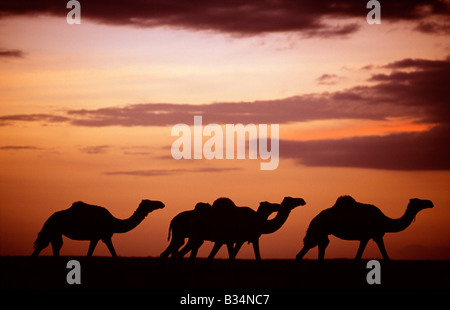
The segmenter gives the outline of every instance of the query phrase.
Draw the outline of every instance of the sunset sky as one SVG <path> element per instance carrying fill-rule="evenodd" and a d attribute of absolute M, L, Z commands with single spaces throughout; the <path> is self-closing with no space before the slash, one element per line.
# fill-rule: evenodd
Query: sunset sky
<path fill-rule="evenodd" d="M 422 211 L 405 231 L 385 236 L 385 244 L 391 259 L 450 259 L 450 14 L 450 0 L 381 1 L 381 24 L 368 25 L 366 2 L 361 0 L 323 1 L 284 0 L 182 0 L 81 1 L 81 25 L 68 25 L 66 2 L 53 0 L 26 1 L 2 0 L 0 6 L 0 255 L 30 255 L 34 241 L 44 222 L 53 212 L 68 208 L 75 200 L 103 206 L 118 218 L 129 218 L 142 199 L 162 200 L 167 208 L 153 212 L 133 231 L 112 237 L 118 256 L 158 256 L 168 245 L 167 236 L 170 220 L 181 211 L 192 209 L 199 201 L 212 203 L 218 197 L 229 196 L 237 205 L 257 208 L 260 201 L 281 202 L 284 196 L 303 197 L 307 204 L 294 210 L 282 228 L 273 234 L 260 237 L 261 258 L 294 258 L 300 249 L 309 221 L 322 210 L 332 206 L 339 195 L 352 195 L 357 201 L 377 205 L 388 217 L 397 218 L 403 214 L 410 198 L 431 199 L 436 207 Z M 279 164 L 276 170 L 260 171 L 261 159 L 209 160 L 176 160 L 171 157 L 172 127 L 179 123 L 193 125 L 194 115 L 202 115 L 203 124 L 279 124 Z M 353 258 L 359 242 L 340 240 L 331 236 L 326 258 Z M 66 239 L 60 255 L 86 255 L 89 242 Z M 363 257 L 382 257 L 375 244 L 370 241 Z M 244 245 L 237 258 L 254 258 L 251 246 Z M 93 254 L 110 256 L 106 246 L 100 243 Z M 198 256 L 207 256 L 212 243 L 206 242 Z M 305 258 L 317 258 L 315 248 Z M 228 257 L 223 248 L 217 257 Z M 52 255 L 48 247 L 42 254 Z"/>

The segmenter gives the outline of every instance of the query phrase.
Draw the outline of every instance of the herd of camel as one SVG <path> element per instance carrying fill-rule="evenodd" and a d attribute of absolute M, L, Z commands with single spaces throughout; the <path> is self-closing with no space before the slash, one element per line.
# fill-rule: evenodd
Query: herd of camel
<path fill-rule="evenodd" d="M 227 246 L 230 261 L 235 258 L 242 245 L 246 242 L 252 243 L 256 260 L 261 260 L 259 248 L 260 235 L 273 233 L 282 227 L 293 209 L 306 204 L 302 198 L 285 197 L 281 203 L 261 202 L 256 212 L 248 207 L 237 207 L 230 198 L 219 198 L 211 205 L 207 203 L 198 203 L 193 210 L 181 212 L 172 219 L 169 229 L 170 244 L 161 255 L 161 259 L 172 259 L 181 258 L 190 251 L 190 257 L 194 259 L 199 248 L 205 240 L 214 242 L 214 246 L 208 258 L 212 260 L 223 244 Z M 295 258 L 300 261 L 310 249 L 318 245 L 318 259 L 323 261 L 326 248 L 329 242 L 328 235 L 332 235 L 345 240 L 361 241 L 355 258 L 360 261 L 367 242 L 372 239 L 377 244 L 384 259 L 389 260 L 383 241 L 384 234 L 388 232 L 399 232 L 409 226 L 419 211 L 433 207 L 432 201 L 414 198 L 410 199 L 404 215 L 397 219 L 392 219 L 384 215 L 380 209 L 372 205 L 358 202 L 350 196 L 340 196 L 332 207 L 321 211 L 310 223 L 305 236 L 303 247 Z M 105 243 L 113 257 L 117 257 L 111 238 L 114 234 L 127 232 L 138 226 L 151 211 L 164 208 L 164 202 L 148 200 L 143 200 L 132 216 L 127 219 L 117 219 L 105 208 L 75 201 L 69 209 L 56 212 L 46 221 L 35 242 L 32 257 L 37 255 L 51 243 L 54 257 L 58 257 L 63 243 L 62 235 L 75 240 L 90 240 L 87 256 L 91 257 L 99 239 Z M 188 240 L 185 246 L 180 250 L 187 238 Z M 277 214 L 270 218 L 272 212 Z"/>

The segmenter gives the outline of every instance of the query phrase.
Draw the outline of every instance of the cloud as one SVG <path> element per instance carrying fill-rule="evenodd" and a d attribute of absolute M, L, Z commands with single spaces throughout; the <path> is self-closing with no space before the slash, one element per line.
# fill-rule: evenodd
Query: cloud
<path fill-rule="evenodd" d="M 10 115 L 0 116 L 0 126 L 6 126 L 18 121 L 33 122 L 53 123 L 58 122 L 66 122 L 71 121 L 69 117 L 50 114 L 17 114 L 15 115 Z"/>
<path fill-rule="evenodd" d="M 317 83 L 320 85 L 333 85 L 337 84 L 340 78 L 335 74 L 324 74 L 322 75 L 316 79 Z"/>
<path fill-rule="evenodd" d="M 418 26 L 415 29 L 421 32 L 429 34 L 447 35 L 450 34 L 450 24 L 441 24 L 434 22 L 420 22 Z"/>
<path fill-rule="evenodd" d="M 442 125 L 425 132 L 405 133 L 398 133 L 385 136 L 379 136 L 357 137 L 334 140 L 296 141 L 280 140 L 280 157 L 285 158 L 290 158 L 305 166 L 321 167 L 350 167 L 395 170 L 450 170 L 450 125 Z"/>
<path fill-rule="evenodd" d="M 427 34 L 445 35 L 449 35 L 450 33 L 450 23 L 446 22 L 425 21 L 421 21 L 414 29 L 420 32 Z"/>
<path fill-rule="evenodd" d="M 450 122 L 450 106 L 447 99 L 450 98 L 450 90 L 446 83 L 450 78 L 450 58 L 448 57 L 443 60 L 412 59 L 405 59 L 388 64 L 384 67 L 393 70 L 390 74 L 377 74 L 372 76 L 370 80 L 378 83 L 369 90 L 374 96 L 393 103 L 392 106 L 397 108 L 406 107 L 412 108 L 416 110 L 416 114 L 424 121 L 435 122 Z"/>
<path fill-rule="evenodd" d="M 34 146 L 24 145 L 8 145 L 6 146 L 0 146 L 0 150 L 6 150 L 4 151 L 11 150 L 15 151 L 20 150 L 38 150 L 42 149 Z"/>
<path fill-rule="evenodd" d="M 299 32 L 307 36 L 317 36 L 326 37 L 347 35 L 358 30 L 359 26 L 354 22 L 347 21 L 343 24 L 332 24 L 328 20 L 347 20 L 355 18 L 363 19 L 368 11 L 365 6 L 366 2 L 358 0 L 344 0 L 331 2 L 326 0 L 311 1 L 303 0 L 242 0 L 238 1 L 222 0 L 194 0 L 190 1 L 172 0 L 134 0 L 126 1 L 99 0 L 87 2 L 81 2 L 82 17 L 103 24 L 143 27 L 154 27 L 167 26 L 186 29 L 211 31 L 241 35 L 254 35 L 273 32 Z M 449 16 L 449 3 L 441 0 L 432 0 L 396 1 L 382 2 L 382 20 L 396 21 L 401 20 L 420 20 L 432 16 Z M 53 0 L 43 0 L 39 1 L 27 0 L 21 1 L 7 0 L 0 3 L 0 16 L 17 15 L 29 15 L 46 14 L 58 16 L 65 16 L 68 11 L 65 7 L 65 2 Z"/>
<path fill-rule="evenodd" d="M 184 170 L 180 169 L 155 169 L 151 170 L 144 170 L 122 171 L 111 171 L 102 173 L 105 175 L 114 176 L 120 175 L 119 176 L 127 175 L 128 176 L 138 176 L 143 177 L 160 176 L 167 175 L 176 174 L 184 172 Z"/>
<path fill-rule="evenodd" d="M 149 177 L 158 176 L 173 175 L 177 175 L 187 173 L 214 173 L 235 171 L 243 170 L 240 168 L 200 168 L 196 169 L 160 169 L 142 170 L 120 171 L 114 171 L 104 172 L 103 174 L 111 176 L 122 175 L 130 176 Z"/>
<path fill-rule="evenodd" d="M 0 58 L 22 58 L 26 55 L 25 54 L 22 50 L 13 49 L 13 50 L 4 49 L 0 49 Z"/>
<path fill-rule="evenodd" d="M 84 153 L 91 154 L 102 154 L 108 152 L 106 151 L 112 147 L 108 145 L 98 145 L 96 146 L 92 146 L 84 147 L 80 148 L 80 151 Z"/>
<path fill-rule="evenodd" d="M 199 105 L 193 104 L 136 104 L 123 107 L 114 107 L 89 110 L 68 110 L 68 115 L 72 117 L 70 121 L 72 125 L 93 127 L 116 126 L 169 126 L 179 123 L 192 124 L 194 115 L 202 115 L 204 123 L 217 123 L 221 124 L 236 123 L 276 123 L 280 124 L 285 123 L 320 119 L 345 118 L 382 119 L 388 116 L 405 115 L 395 111 L 391 113 L 386 109 L 382 110 L 367 110 L 366 106 L 359 92 L 347 91 L 338 93 L 297 96 L 275 100 L 248 102 L 230 102 Z"/>

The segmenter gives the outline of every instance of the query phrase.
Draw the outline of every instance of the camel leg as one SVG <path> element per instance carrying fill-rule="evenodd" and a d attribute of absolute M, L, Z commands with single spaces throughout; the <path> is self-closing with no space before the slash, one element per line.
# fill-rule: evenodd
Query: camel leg
<path fill-rule="evenodd" d="M 368 242 L 368 240 L 361 240 L 360 243 L 355 259 L 356 260 L 358 261 L 361 260 L 362 255 L 366 246 Z"/>
<path fill-rule="evenodd" d="M 229 260 L 234 260 L 236 255 L 235 254 L 234 248 L 233 247 L 233 243 L 226 243 L 229 256 Z"/>
<path fill-rule="evenodd" d="M 161 253 L 160 256 L 162 259 L 166 259 L 170 254 L 172 259 L 174 259 L 176 256 L 180 247 L 184 244 L 184 238 L 183 238 L 179 240 L 176 238 L 172 237 L 172 239 L 169 245 L 164 252 Z"/>
<path fill-rule="evenodd" d="M 178 253 L 177 258 L 182 259 L 190 250 L 194 251 L 194 253 L 191 253 L 191 258 L 194 259 L 200 246 L 203 244 L 203 240 L 196 240 L 190 237 L 187 243 Z"/>
<path fill-rule="evenodd" d="M 92 240 L 91 240 L 88 251 L 87 256 L 88 257 L 92 257 L 93 252 L 99 240 L 98 239 L 94 239 Z"/>
<path fill-rule="evenodd" d="M 103 239 L 101 240 L 105 243 L 113 258 L 117 258 L 117 255 L 114 248 L 112 243 L 111 238 L 107 238 L 109 239 Z"/>
<path fill-rule="evenodd" d="M 311 248 L 311 247 L 304 245 L 300 252 L 296 255 L 296 260 L 299 261 L 302 259 Z"/>
<path fill-rule="evenodd" d="M 385 248 L 383 238 L 381 237 L 376 237 L 378 238 L 374 238 L 374 240 L 378 246 L 382 255 L 384 260 L 390 260 L 390 258 L 389 258 Z"/>
<path fill-rule="evenodd" d="M 165 259 L 167 259 L 170 254 L 172 254 L 172 258 L 173 257 L 171 244 L 169 244 L 169 246 L 160 254 L 160 258 Z"/>
<path fill-rule="evenodd" d="M 190 250 L 191 252 L 193 245 L 192 247 L 192 242 L 188 241 L 186 245 L 179 251 L 178 252 L 176 256 L 177 258 L 182 259 Z"/>
<path fill-rule="evenodd" d="M 257 261 L 261 261 L 260 251 L 259 248 L 259 239 L 256 239 L 256 240 L 252 242 L 255 255 L 256 262 Z"/>
<path fill-rule="evenodd" d="M 321 240 L 318 245 L 318 260 L 320 261 L 324 261 L 325 250 L 328 244 L 329 244 L 329 240 L 327 236 L 326 239 Z"/>
<path fill-rule="evenodd" d="M 243 244 L 243 242 L 239 242 L 235 244 L 234 249 L 233 257 L 234 259 L 237 255 L 239 251 Z"/>
<path fill-rule="evenodd" d="M 222 247 L 223 243 L 219 242 L 216 242 L 215 241 L 214 246 L 210 253 L 208 257 L 208 260 L 212 260 L 220 249 Z"/>
<path fill-rule="evenodd" d="M 198 251 L 200 247 L 203 243 L 203 242 L 202 240 L 200 244 L 200 242 L 194 245 L 191 250 L 190 260 L 192 261 L 196 258 Z"/>
<path fill-rule="evenodd" d="M 31 257 L 37 257 L 43 249 L 47 247 L 49 243 L 49 241 L 45 240 L 47 241 L 38 240 L 36 243 L 35 249 L 31 255 Z"/>
<path fill-rule="evenodd" d="M 304 239 L 303 243 L 303 247 L 300 251 L 296 256 L 296 260 L 299 261 L 306 255 L 308 251 L 318 245 L 319 244 L 315 241 L 319 239 L 319 238 L 314 237 L 310 237 L 307 235 Z"/>
<path fill-rule="evenodd" d="M 58 257 L 59 257 L 60 250 L 63 244 L 62 235 L 56 235 L 51 241 L 52 248 L 53 252 L 53 257 L 57 258 Z"/>
<path fill-rule="evenodd" d="M 42 248 L 38 246 L 34 249 L 34 250 L 32 254 L 31 253 L 31 257 L 37 257 L 42 250 L 44 248 Z"/>

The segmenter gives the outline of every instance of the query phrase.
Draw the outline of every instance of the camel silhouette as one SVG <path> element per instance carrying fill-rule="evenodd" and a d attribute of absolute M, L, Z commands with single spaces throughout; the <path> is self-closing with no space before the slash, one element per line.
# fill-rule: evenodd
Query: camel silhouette
<path fill-rule="evenodd" d="M 89 250 L 86 257 L 91 257 L 94 250 L 99 240 L 103 240 L 113 257 L 118 258 L 111 240 L 114 233 L 124 233 L 133 229 L 142 222 L 149 213 L 155 210 L 164 208 L 164 204 L 160 201 L 142 200 L 136 211 L 129 218 L 124 220 L 115 218 L 108 210 L 100 206 L 90 205 L 80 201 L 73 203 L 70 208 L 56 212 L 50 216 L 44 224 L 34 244 L 35 248 L 31 256 L 36 257 L 45 248 L 51 243 L 54 257 L 58 257 L 63 243 L 62 235 L 75 240 L 90 240 Z"/>
<path fill-rule="evenodd" d="M 169 227 L 168 237 L 168 241 L 171 241 L 168 247 L 160 254 L 160 258 L 165 259 L 170 256 L 173 260 L 177 256 L 179 248 L 185 243 L 185 238 L 190 238 L 193 223 L 199 218 L 202 220 L 206 220 L 205 217 L 209 216 L 212 206 L 208 203 L 198 202 L 193 210 L 184 211 L 176 215 L 171 221 Z M 171 237 L 171 232 L 172 234 L 172 240 Z"/>
<path fill-rule="evenodd" d="M 206 208 L 196 214 L 193 212 L 189 214 L 194 215 L 182 224 L 177 225 L 177 236 L 182 236 L 176 242 L 174 247 L 169 246 L 167 250 L 162 253 L 162 257 L 167 257 L 168 252 L 181 258 L 191 250 L 191 259 L 195 258 L 198 250 L 205 240 L 216 242 L 208 258 L 212 260 L 223 244 L 227 245 L 230 260 L 234 258 L 242 244 L 247 241 L 253 244 L 256 259 L 260 261 L 259 242 L 259 237 L 263 234 L 268 234 L 277 231 L 284 223 L 293 209 L 298 206 L 306 204 L 302 198 L 296 198 L 286 197 L 281 204 L 272 204 L 265 202 L 261 203 L 257 211 L 247 207 L 238 207 L 228 198 L 220 198 L 215 201 L 211 208 Z M 172 249 L 179 248 L 184 242 L 184 237 L 189 237 L 189 240 L 184 248 L 177 254 Z M 274 219 L 267 220 L 268 216 L 273 212 L 278 212 Z M 172 242 L 174 241 L 175 233 L 175 226 L 173 220 L 171 224 L 173 232 Z M 235 243 L 237 251 L 232 247 Z M 168 249 L 171 248 L 172 252 Z"/>
<path fill-rule="evenodd" d="M 252 243 L 256 260 L 260 261 L 261 259 L 259 249 L 259 239 L 262 234 L 269 234 L 278 230 L 284 223 L 292 210 L 297 207 L 305 205 L 307 203 L 301 198 L 285 197 L 281 203 L 282 204 L 266 202 L 268 201 L 261 202 L 257 212 L 259 219 L 263 224 L 261 227 L 260 234 L 258 235 L 245 229 L 244 233 L 249 235 L 244 236 L 244 234 L 240 236 L 240 240 L 236 242 L 233 251 L 233 258 L 236 256 L 242 246 L 245 242 Z M 277 212 L 280 217 L 275 223 L 276 217 L 271 220 L 267 220 L 268 218 L 273 212 Z M 214 247 L 212 253 L 216 254 L 220 247 L 218 247 L 214 253 Z M 216 241 L 215 247 L 219 244 Z M 283 222 L 283 217 L 285 218 Z"/>
<path fill-rule="evenodd" d="M 384 215 L 380 209 L 372 205 L 357 202 L 350 196 L 341 196 L 337 200 L 334 206 L 324 210 L 317 215 L 311 222 L 304 238 L 304 245 L 300 252 L 297 254 L 296 259 L 301 260 L 306 253 L 313 247 L 318 246 L 319 251 L 318 256 L 318 260 L 324 260 L 325 250 L 329 242 L 328 235 L 333 235 L 341 239 L 348 240 L 358 240 L 360 243 L 355 259 L 360 260 L 364 250 L 369 240 L 373 239 L 376 243 L 384 259 L 389 260 L 384 244 L 383 239 L 384 234 L 390 232 L 398 232 L 407 228 L 414 219 L 418 212 L 424 209 L 433 207 L 433 203 L 429 200 L 423 200 L 415 198 L 410 200 L 405 213 L 401 218 L 396 219 L 392 219 Z"/>

